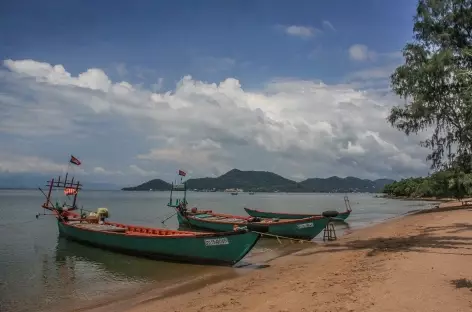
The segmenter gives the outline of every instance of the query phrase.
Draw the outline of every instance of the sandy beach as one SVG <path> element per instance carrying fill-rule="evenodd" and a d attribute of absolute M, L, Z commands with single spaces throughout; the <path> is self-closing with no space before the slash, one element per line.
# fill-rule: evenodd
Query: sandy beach
<path fill-rule="evenodd" d="M 131 312 L 160 311 L 314 311 L 429 311 L 472 311 L 472 210 L 466 209 L 447 211 L 453 203 L 441 204 L 445 210 L 406 216 L 352 232 L 334 242 L 319 244 L 305 243 L 304 248 L 296 252 L 269 262 L 269 266 L 255 270 L 237 277 L 199 287 L 181 288 L 166 293 L 149 291 L 108 305 L 97 307 L 87 311 L 127 311 Z"/>

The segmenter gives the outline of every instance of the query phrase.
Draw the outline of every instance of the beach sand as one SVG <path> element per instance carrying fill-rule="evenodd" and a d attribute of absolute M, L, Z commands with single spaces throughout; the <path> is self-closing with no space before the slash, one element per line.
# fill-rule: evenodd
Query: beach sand
<path fill-rule="evenodd" d="M 472 311 L 472 209 L 417 214 L 395 219 L 350 233 L 334 242 L 318 244 L 304 243 L 304 248 L 292 254 L 270 261 L 268 267 L 255 270 L 237 277 L 198 287 L 182 288 L 165 294 L 148 292 L 135 297 L 92 309 L 87 311 L 169 312 L 174 311 L 255 311 L 259 312 L 270 311 L 276 312 L 285 311 L 390 311 L 394 312 L 407 311 L 424 312 Z M 452 206 L 449 202 L 444 208 Z"/>

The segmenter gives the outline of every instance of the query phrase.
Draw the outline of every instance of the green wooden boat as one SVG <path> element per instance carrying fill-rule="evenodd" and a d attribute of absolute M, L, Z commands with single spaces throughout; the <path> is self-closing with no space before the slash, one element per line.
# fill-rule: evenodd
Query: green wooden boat
<path fill-rule="evenodd" d="M 102 224 L 97 224 L 80 222 L 65 222 L 58 218 L 58 225 L 60 234 L 72 240 L 102 248 L 138 256 L 142 256 L 165 260 L 210 264 L 226 264 L 233 265 L 240 261 L 254 246 L 260 238 L 260 234 L 245 229 L 228 231 L 224 233 L 204 233 L 198 232 L 157 229 L 106 222 Z"/>
<path fill-rule="evenodd" d="M 72 240 L 101 248 L 133 255 L 180 262 L 189 262 L 209 264 L 219 264 L 232 265 L 240 261 L 254 246 L 261 236 L 259 232 L 264 231 L 258 227 L 256 232 L 250 230 L 251 226 L 232 229 L 223 233 L 184 231 L 155 228 L 116 223 L 107 221 L 109 211 L 105 208 L 98 208 L 96 213 L 92 212 L 87 215 L 82 209 L 77 213 L 76 199 L 81 186 L 79 182 L 68 181 L 67 177 L 62 182 L 61 179 L 48 181 L 49 191 L 47 195 L 43 192 L 46 197 L 46 201 L 41 207 L 50 211 L 56 218 L 60 235 Z M 72 205 L 66 204 L 60 205 L 56 200 L 56 204 L 51 203 L 52 188 L 63 188 L 66 196 L 74 195 Z"/>
<path fill-rule="evenodd" d="M 335 221 L 344 221 L 351 215 L 352 209 L 350 205 L 349 200 L 346 195 L 344 198 L 346 209 L 344 212 L 332 211 L 326 211 L 319 214 L 314 213 L 314 214 L 299 213 L 283 212 L 277 212 L 263 211 L 255 209 L 244 207 L 244 209 L 249 215 L 253 217 L 266 218 L 291 219 L 299 219 L 306 218 L 314 216 L 323 216 L 328 217 Z"/>
<path fill-rule="evenodd" d="M 330 218 L 319 216 L 310 217 L 301 219 L 288 220 L 268 219 L 255 218 L 213 213 L 212 211 L 201 211 L 195 210 L 191 211 L 187 211 L 177 208 L 177 217 L 180 225 L 184 225 L 221 232 L 227 232 L 236 227 L 240 227 L 250 225 L 256 230 L 258 226 L 267 226 L 267 234 L 284 237 L 311 240 L 323 230 L 330 220 Z"/>
<path fill-rule="evenodd" d="M 307 214 L 291 213 L 277 212 L 263 211 L 244 207 L 244 209 L 249 215 L 253 217 L 266 218 L 292 219 L 300 219 L 315 216 L 323 216 L 331 218 L 333 220 L 338 220 L 343 221 L 347 219 L 351 214 L 351 210 L 347 210 L 343 212 L 331 211 L 327 211 L 320 214 Z"/>
<path fill-rule="evenodd" d="M 210 210 L 200 211 L 195 207 L 189 210 L 187 208 L 188 203 L 186 199 L 186 183 L 182 183 L 176 185 L 172 184 L 168 206 L 176 209 L 177 218 L 181 226 L 187 226 L 219 232 L 225 232 L 230 231 L 234 228 L 248 226 L 257 231 L 258 228 L 263 229 L 265 233 L 261 235 L 270 236 L 278 236 L 292 238 L 311 240 L 324 229 L 331 219 L 323 216 L 311 216 L 306 218 L 290 220 L 266 219 L 230 215 L 214 213 Z M 174 191 L 180 190 L 184 192 L 183 199 L 176 199 L 174 203 L 172 196 Z"/>

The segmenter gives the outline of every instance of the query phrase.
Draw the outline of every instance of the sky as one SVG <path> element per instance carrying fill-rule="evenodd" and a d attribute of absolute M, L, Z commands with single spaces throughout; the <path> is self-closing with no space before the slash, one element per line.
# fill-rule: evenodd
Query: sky
<path fill-rule="evenodd" d="M 427 174 L 429 166 L 425 160 L 428 151 L 420 147 L 421 135 L 408 137 L 385 122 L 390 108 L 404 102 L 390 91 L 389 78 L 395 68 L 403 63 L 402 48 L 411 41 L 416 2 L 409 0 L 385 1 L 368 0 L 296 1 L 263 0 L 217 1 L 210 0 L 146 1 L 64 1 L 20 1 L 4 0 L 0 5 L 0 142 L 0 175 L 31 174 L 56 175 L 64 170 L 71 153 L 83 163 L 73 170 L 86 180 L 128 186 L 158 177 L 171 182 L 179 168 L 188 172 L 188 177 L 218 176 L 231 169 L 271 171 L 296 181 L 311 177 L 352 176 L 363 178 L 399 178 Z"/>

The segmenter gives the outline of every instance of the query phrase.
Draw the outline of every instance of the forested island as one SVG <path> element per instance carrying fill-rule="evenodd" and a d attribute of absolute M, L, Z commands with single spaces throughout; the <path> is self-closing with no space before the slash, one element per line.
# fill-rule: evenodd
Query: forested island
<path fill-rule="evenodd" d="M 288 179 L 274 173 L 265 171 L 245 171 L 234 169 L 218 177 L 212 178 L 212 177 L 192 179 L 186 181 L 188 189 L 199 191 L 223 191 L 226 189 L 236 188 L 251 192 L 321 192 L 326 193 L 366 192 L 375 193 L 381 191 L 386 184 L 394 182 L 390 179 L 381 179 L 375 180 L 361 179 L 354 177 L 339 178 L 335 176 L 327 178 L 312 178 L 299 182 Z M 124 188 L 121 190 L 130 191 L 147 191 L 151 190 L 162 191 L 170 190 L 171 184 L 160 179 L 154 179 L 137 186 Z"/>

